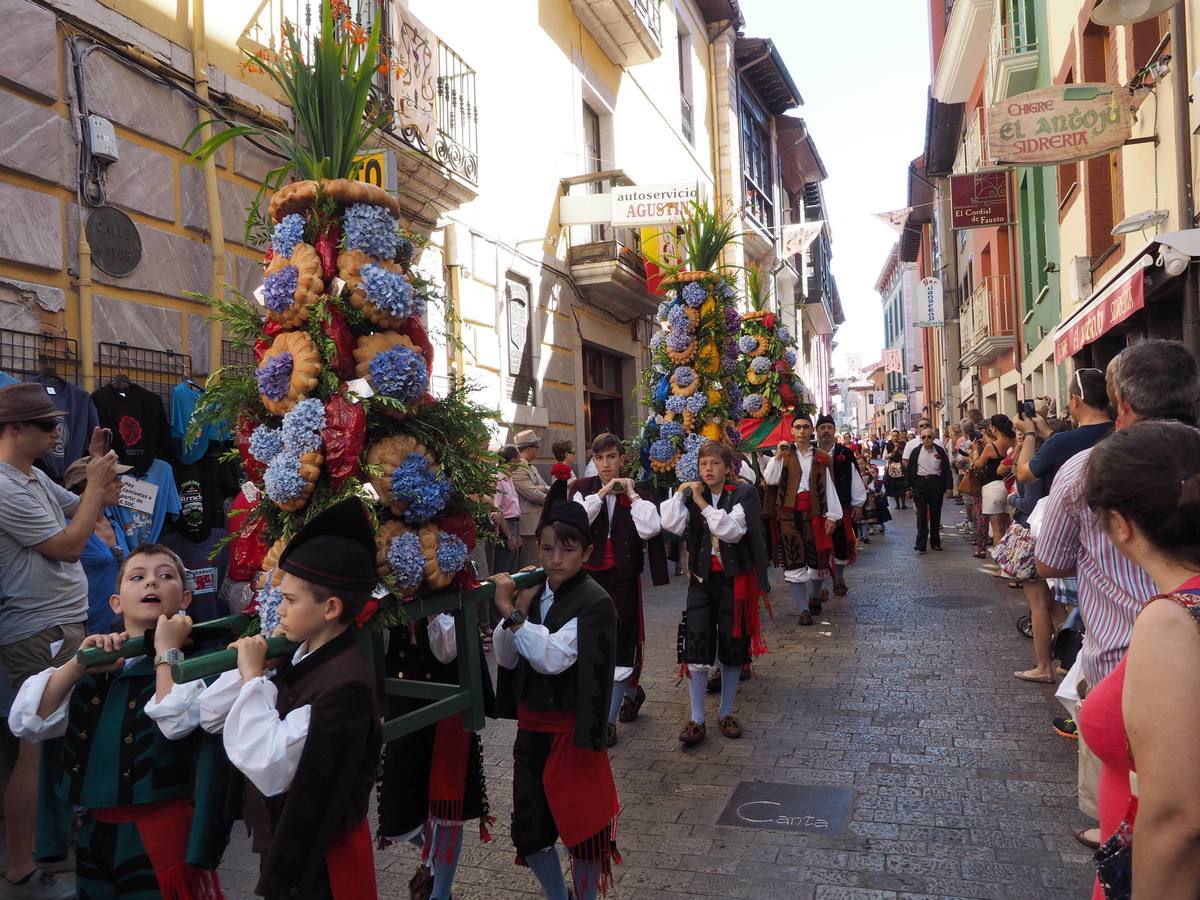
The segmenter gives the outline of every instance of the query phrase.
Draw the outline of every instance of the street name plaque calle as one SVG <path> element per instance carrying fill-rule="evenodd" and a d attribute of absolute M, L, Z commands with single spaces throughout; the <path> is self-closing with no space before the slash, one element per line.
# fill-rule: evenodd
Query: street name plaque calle
<path fill-rule="evenodd" d="M 717 822 L 720 825 L 837 836 L 845 834 L 854 794 L 853 788 L 753 782 L 742 782 L 737 786 Z"/>

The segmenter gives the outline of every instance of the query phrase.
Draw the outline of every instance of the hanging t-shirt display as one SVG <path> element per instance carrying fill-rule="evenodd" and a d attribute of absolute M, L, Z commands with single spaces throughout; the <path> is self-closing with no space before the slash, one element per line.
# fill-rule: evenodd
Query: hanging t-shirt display
<path fill-rule="evenodd" d="M 184 440 L 190 424 L 192 416 L 203 391 L 194 381 L 188 379 L 175 387 L 172 393 L 170 432 L 176 459 L 188 466 L 200 460 L 213 445 L 219 445 L 232 438 L 227 429 L 218 424 L 211 423 L 203 426 L 194 442 L 185 447 Z"/>
<path fill-rule="evenodd" d="M 172 457 L 169 427 L 162 402 L 157 395 L 133 383 L 119 387 L 111 383 L 97 390 L 92 396 L 102 424 L 113 431 L 112 445 L 123 463 L 133 466 L 137 474 L 145 475 L 154 459 L 168 460 Z"/>
<path fill-rule="evenodd" d="M 202 528 L 224 528 L 226 524 L 225 504 L 228 499 L 239 490 L 239 474 L 236 463 L 221 462 L 220 458 L 224 452 L 224 447 L 213 444 L 202 458 L 190 465 L 184 465 L 177 462 L 173 465 L 175 480 L 182 506 L 181 527 L 193 534 L 199 534 Z"/>
<path fill-rule="evenodd" d="M 73 462 L 87 455 L 92 432 L 100 423 L 98 412 L 90 396 L 81 388 L 55 375 L 47 373 L 36 377 L 34 381 L 42 385 L 57 409 L 67 414 L 60 422 L 57 440 L 48 453 L 41 458 L 40 465 L 55 481 L 60 482 L 67 467 Z"/>
<path fill-rule="evenodd" d="M 120 480 L 135 482 L 133 491 L 122 494 L 122 502 L 115 508 L 117 520 L 124 532 L 130 551 L 144 544 L 156 542 L 162 533 L 167 516 L 178 517 L 181 511 L 180 499 L 175 484 L 171 465 L 161 460 L 154 460 L 145 475 L 135 480 L 131 475 L 122 476 Z"/>
<path fill-rule="evenodd" d="M 223 545 L 213 558 L 214 549 L 225 537 L 227 533 L 224 529 L 207 529 L 207 533 L 203 539 L 196 540 L 179 528 L 167 532 L 161 539 L 161 543 L 173 550 L 179 555 L 188 571 L 192 600 L 187 613 L 196 622 L 209 620 L 229 614 L 226 602 L 222 594 L 228 567 L 228 547 Z"/>
<path fill-rule="evenodd" d="M 0 388 L 6 387 L 12 385 L 22 383 L 18 380 L 5 372 L 0 371 Z"/>

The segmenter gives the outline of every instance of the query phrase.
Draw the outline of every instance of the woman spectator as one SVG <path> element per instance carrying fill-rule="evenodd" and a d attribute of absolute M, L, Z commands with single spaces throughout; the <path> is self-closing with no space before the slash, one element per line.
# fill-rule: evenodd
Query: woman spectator
<path fill-rule="evenodd" d="M 1033 536 L 1029 534 L 1028 519 L 1038 502 L 1043 498 L 1045 483 L 1041 478 L 1030 482 L 1017 482 L 1016 492 L 1008 498 L 1014 512 L 1008 540 L 1016 541 L 1029 551 L 1026 558 L 1012 560 L 1013 566 L 1005 573 L 1016 578 L 1010 585 L 1021 587 L 1029 604 L 1035 655 L 1035 668 L 1013 673 L 1018 680 L 1039 683 L 1054 683 L 1054 665 L 1052 654 L 1052 638 L 1066 617 L 1066 609 L 1055 601 L 1053 594 L 1045 580 L 1037 577 L 1033 553 Z M 1054 420 L 1050 425 L 1052 434 L 1066 430 L 1066 421 Z M 1040 444 L 1044 441 L 1039 437 L 1036 444 Z"/>
<path fill-rule="evenodd" d="M 977 543 L 976 558 L 986 558 L 989 541 L 993 544 L 998 543 L 1008 526 L 1007 497 L 1003 474 L 999 471 L 1005 456 L 1012 447 L 1015 439 L 1015 431 L 1008 416 L 996 413 L 983 427 L 986 438 L 984 449 L 972 466 L 980 473 L 981 495 L 980 518 L 977 522 Z"/>
<path fill-rule="evenodd" d="M 1200 771 L 1196 749 L 1200 744 L 1200 531 L 1200 431 L 1176 422 L 1144 422 L 1132 424 L 1095 445 L 1089 461 L 1084 494 L 1111 542 L 1121 554 L 1149 574 L 1157 590 L 1169 595 L 1148 598 L 1136 621 L 1126 658 L 1086 696 L 1078 718 L 1082 735 L 1101 761 L 1099 810 L 1101 837 L 1109 842 L 1096 857 L 1122 843 L 1117 833 L 1123 817 L 1130 822 L 1137 853 L 1132 858 L 1132 896 L 1139 899 L 1195 897 L 1200 880 Z M 1104 897 L 1098 879 L 1092 897 Z M 1129 852 L 1118 852 L 1118 862 L 1128 862 Z"/>
<path fill-rule="evenodd" d="M 119 477 L 110 486 L 92 532 L 79 558 L 87 578 L 88 592 L 87 634 L 104 634 L 119 630 L 115 625 L 116 615 L 110 606 L 110 598 L 116 593 L 117 575 L 121 564 L 130 549 L 115 511 L 121 488 Z M 81 496 L 87 484 L 87 457 L 70 464 L 64 474 L 64 487 Z M 131 471 L 129 466 L 116 466 L 118 475 Z"/>
<path fill-rule="evenodd" d="M 500 472 L 497 482 L 495 504 L 497 512 L 493 516 L 493 521 L 499 532 L 499 542 L 495 547 L 492 574 L 515 572 L 518 555 L 522 542 L 520 535 L 520 500 L 509 474 L 520 452 L 512 444 L 504 446 L 499 452 Z"/>
<path fill-rule="evenodd" d="M 893 432 L 893 440 L 889 442 L 890 449 L 886 458 L 886 483 L 887 495 L 896 501 L 897 508 L 906 508 L 907 479 L 905 473 L 902 453 L 904 445 L 899 432 Z"/>

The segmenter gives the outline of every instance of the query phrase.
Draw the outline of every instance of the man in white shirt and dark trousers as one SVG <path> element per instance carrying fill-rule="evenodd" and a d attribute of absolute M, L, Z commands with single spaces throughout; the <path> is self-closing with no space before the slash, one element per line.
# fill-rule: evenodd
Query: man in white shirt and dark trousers
<path fill-rule="evenodd" d="M 917 519 L 917 535 L 914 549 L 920 553 L 926 552 L 926 543 L 936 551 L 941 551 L 940 522 L 942 503 L 951 481 L 951 472 L 948 452 L 936 443 L 932 429 L 925 427 L 920 434 L 920 448 L 907 457 L 906 468 L 910 488 L 908 492 L 914 501 Z"/>
<path fill-rule="evenodd" d="M 732 710 L 742 667 L 755 655 L 765 651 L 758 620 L 758 602 L 768 590 L 766 544 L 761 522 L 761 506 L 757 489 L 751 485 L 726 482 L 734 476 L 734 456 L 728 444 L 710 441 L 699 448 L 699 469 L 702 481 L 683 484 L 660 508 L 663 530 L 686 537 L 688 547 L 689 580 L 683 629 L 683 662 L 689 679 L 691 717 L 678 737 L 686 745 L 698 744 L 706 735 L 704 707 L 708 671 L 715 661 L 721 665 L 721 701 L 718 724 L 723 735 L 739 739 L 743 731 Z"/>

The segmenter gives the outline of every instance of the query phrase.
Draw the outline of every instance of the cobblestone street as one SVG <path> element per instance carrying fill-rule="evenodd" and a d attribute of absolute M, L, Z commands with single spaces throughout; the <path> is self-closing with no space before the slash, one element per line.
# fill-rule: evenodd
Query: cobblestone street
<path fill-rule="evenodd" d="M 874 538 L 849 573 L 850 596 L 832 601 L 814 628 L 797 627 L 794 602 L 778 585 L 773 595 L 775 619 L 764 626 L 771 652 L 756 663 L 757 679 L 742 684 L 735 709 L 746 731 L 743 740 L 725 740 L 715 727 L 717 697 L 708 697 L 709 738 L 688 751 L 675 738 L 687 715 L 686 690 L 676 683 L 675 642 L 684 580 L 647 592 L 647 701 L 638 722 L 624 726 L 612 757 L 623 806 L 618 836 L 624 862 L 615 869 L 616 898 L 746 897 L 827 900 L 883 900 L 887 898 L 1084 898 L 1090 889 L 1092 868 L 1071 832 L 1086 823 L 1074 805 L 1075 749 L 1049 727 L 1061 709 L 1048 687 L 1017 683 L 1010 672 L 1028 666 L 1032 646 L 1015 628 L 1023 596 L 983 571 L 957 534 L 945 532 L 945 552 L 913 555 L 913 512 L 897 510 L 887 536 Z M 527 869 L 513 867 L 507 825 L 511 807 L 510 753 L 514 726 L 490 721 L 485 732 L 489 796 L 497 822 L 488 846 L 469 830 L 456 883 L 456 899 L 534 896 L 536 881 Z M 851 788 L 854 796 L 844 836 L 717 824 L 736 785 L 743 782 Z M 413 848 L 398 847 L 377 853 L 381 897 L 407 897 L 407 883 L 419 856 Z M 250 897 L 257 863 L 240 840 L 221 873 L 229 898 Z M 951 504 L 945 510 L 948 520 L 962 508 Z"/>

